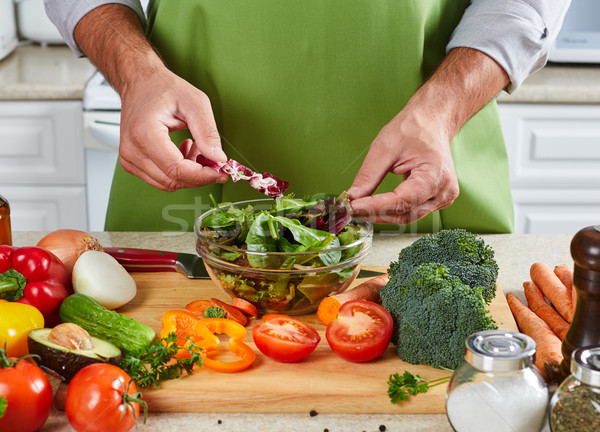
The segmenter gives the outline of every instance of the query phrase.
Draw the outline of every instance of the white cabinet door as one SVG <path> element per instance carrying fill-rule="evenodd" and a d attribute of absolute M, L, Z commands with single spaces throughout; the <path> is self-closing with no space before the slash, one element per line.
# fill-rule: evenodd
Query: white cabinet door
<path fill-rule="evenodd" d="M 499 110 L 509 158 L 511 183 L 515 208 L 515 232 L 520 233 L 575 233 L 584 227 L 600 223 L 600 105 L 567 105 L 513 104 L 501 103 Z"/>
<path fill-rule="evenodd" d="M 0 102 L 0 184 L 84 184 L 84 160 L 82 144 L 82 103 L 75 101 L 12 101 L 8 102 Z"/>
<path fill-rule="evenodd" d="M 3 196 L 9 201 L 11 209 L 11 223 L 13 231 L 50 231 L 63 228 L 87 231 L 86 195 L 84 186 L 24 186 L 0 185 Z"/>

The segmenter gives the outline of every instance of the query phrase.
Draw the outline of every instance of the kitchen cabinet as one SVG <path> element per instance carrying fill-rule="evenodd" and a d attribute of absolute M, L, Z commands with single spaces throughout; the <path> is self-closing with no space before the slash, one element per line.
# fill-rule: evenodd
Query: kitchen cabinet
<path fill-rule="evenodd" d="M 499 103 L 499 110 L 508 153 L 510 168 L 510 178 L 515 208 L 515 232 L 520 233 L 531 233 L 538 234 L 561 233 L 573 234 L 585 226 L 600 224 L 600 106 L 589 104 L 535 104 Z"/>
<path fill-rule="evenodd" d="M 14 231 L 27 230 L 37 230 L 44 231 L 62 228 L 87 229 L 86 197 L 83 148 L 81 143 L 82 137 L 82 102 L 68 100 L 64 101 L 0 101 L 0 192 L 10 202 L 12 227 Z"/>

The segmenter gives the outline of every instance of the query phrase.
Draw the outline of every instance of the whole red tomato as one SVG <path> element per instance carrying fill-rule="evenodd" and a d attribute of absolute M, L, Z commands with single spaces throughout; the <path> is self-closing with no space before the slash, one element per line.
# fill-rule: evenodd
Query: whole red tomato
<path fill-rule="evenodd" d="M 316 330 L 307 324 L 303 322 L 286 315 L 276 314 L 268 314 L 263 317 L 262 323 L 254 327 L 252 333 L 254 342 L 259 350 L 264 354 L 277 361 L 284 362 L 295 362 L 301 360 L 313 352 L 320 341 L 320 337 Z"/>
<path fill-rule="evenodd" d="M 369 301 L 358 300 L 343 303 L 338 312 L 338 317 L 327 326 L 326 333 L 326 338 L 333 351 L 344 359 L 354 362 L 363 362 L 372 360 L 382 355 L 387 348 L 391 339 L 393 328 L 393 319 L 388 311 L 380 305 Z"/>
<path fill-rule="evenodd" d="M 72 427 L 79 432 L 102 432 L 106 431 L 117 432 L 125 432 L 130 430 L 136 425 L 141 405 L 146 411 L 146 403 L 140 400 L 141 395 L 129 375 L 120 368 L 109 364 L 97 363 L 85 367 L 78 372 L 69 383 L 65 403 L 65 412 Z"/>
<path fill-rule="evenodd" d="M 30 361 L 22 358 L 17 360 L 7 357 L 4 350 L 0 349 L 0 395 L 5 399 L 6 407 L 4 414 L 0 419 L 0 431 L 9 431 L 32 432 L 38 430 L 44 423 L 48 417 L 53 404 L 53 393 L 49 380 L 43 371 Z"/>

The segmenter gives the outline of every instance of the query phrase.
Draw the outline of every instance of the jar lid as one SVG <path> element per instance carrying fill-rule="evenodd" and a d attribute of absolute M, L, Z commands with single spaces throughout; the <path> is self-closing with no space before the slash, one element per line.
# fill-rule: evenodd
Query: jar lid
<path fill-rule="evenodd" d="M 521 333 L 502 330 L 489 330 L 475 333 L 466 340 L 466 348 L 465 358 L 467 362 L 477 369 L 487 372 L 506 372 L 519 370 L 528 367 L 532 364 L 534 355 L 536 350 L 536 345 L 533 339 Z"/>
<path fill-rule="evenodd" d="M 579 348 L 574 350 L 572 354 L 571 371 L 574 377 L 583 383 L 600 388 L 600 347 L 594 347 L 592 348 Z"/>

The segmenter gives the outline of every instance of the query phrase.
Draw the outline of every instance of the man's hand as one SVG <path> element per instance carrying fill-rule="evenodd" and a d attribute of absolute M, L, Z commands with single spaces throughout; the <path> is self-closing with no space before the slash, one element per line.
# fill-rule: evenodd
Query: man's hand
<path fill-rule="evenodd" d="M 478 111 L 509 83 L 509 79 L 505 71 L 491 58 L 482 52 L 467 48 L 458 48 L 451 51 L 433 75 L 413 96 L 402 111 L 382 129 L 374 141 L 349 191 L 353 211 L 358 216 L 377 223 L 409 224 L 434 211 L 449 206 L 459 195 L 459 187 L 450 149 L 450 142 L 461 127 Z M 371 195 L 388 173 L 402 176 L 404 180 L 393 192 Z"/>
<path fill-rule="evenodd" d="M 119 152 L 121 165 L 125 171 L 135 175 L 158 189 L 169 191 L 227 181 L 227 176 L 211 168 L 202 166 L 196 162 L 196 156 L 200 153 L 208 159 L 215 161 L 223 161 L 227 159 L 222 150 L 219 136 L 208 97 L 186 81 L 165 70 L 125 88 L 122 94 L 121 132 Z M 185 140 L 178 149 L 172 142 L 168 132 L 189 128 L 195 141 Z"/>
<path fill-rule="evenodd" d="M 415 113 L 406 108 L 384 127 L 372 144 L 349 192 L 352 208 L 355 215 L 375 223 L 385 223 L 406 224 L 419 219 L 432 212 L 450 205 L 458 195 L 459 189 L 449 145 L 449 138 L 438 128 L 432 128 L 425 113 Z M 402 176 L 404 181 L 392 192 L 371 195 L 388 172 Z"/>
<path fill-rule="evenodd" d="M 227 180 L 227 176 L 195 162 L 196 156 L 200 153 L 208 159 L 215 161 L 225 161 L 226 157 L 221 148 L 221 144 L 208 96 L 167 69 L 146 38 L 138 18 L 133 10 L 120 4 L 106 4 L 92 10 L 80 20 L 75 29 L 74 36 L 81 49 L 99 69 L 120 94 L 122 102 L 121 116 L 120 159 L 123 169 L 161 190 L 172 191 L 182 188 L 196 187 Z M 185 140 L 179 148 L 170 140 L 169 133 L 188 128 L 195 140 Z"/>

